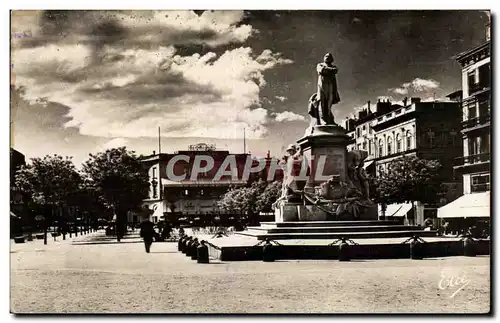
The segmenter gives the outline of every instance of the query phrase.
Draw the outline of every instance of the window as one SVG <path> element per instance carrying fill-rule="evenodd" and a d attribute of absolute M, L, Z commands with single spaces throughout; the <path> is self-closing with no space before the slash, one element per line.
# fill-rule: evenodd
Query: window
<path fill-rule="evenodd" d="M 478 83 L 480 84 L 481 88 L 485 88 L 490 87 L 491 81 L 491 64 L 489 63 L 484 65 L 483 65 L 478 68 Z"/>
<path fill-rule="evenodd" d="M 406 150 L 408 150 L 412 149 L 412 136 L 410 131 L 407 131 L 406 134 Z"/>
<path fill-rule="evenodd" d="M 486 99 L 482 99 L 478 102 L 479 108 L 479 115 L 480 117 L 489 116 L 490 114 L 490 102 L 489 98 L 484 98 Z"/>
<path fill-rule="evenodd" d="M 368 143 L 368 153 L 371 157 L 372 153 L 372 140 L 369 140 Z"/>
<path fill-rule="evenodd" d="M 401 136 L 402 135 L 398 134 L 396 136 L 396 153 L 397 153 L 401 152 L 402 148 L 402 143 Z"/>
<path fill-rule="evenodd" d="M 490 134 L 482 134 L 480 137 L 480 153 L 489 153 L 490 151 Z"/>
<path fill-rule="evenodd" d="M 476 69 L 473 70 L 468 72 L 467 77 L 468 87 L 469 95 L 470 95 L 478 90 L 478 83 L 479 79 L 478 78 L 478 74 Z"/>
<path fill-rule="evenodd" d="M 357 136 L 358 138 L 361 137 L 361 133 L 360 135 L 361 130 L 358 126 L 356 133 L 357 131 Z"/>
<path fill-rule="evenodd" d="M 383 155 L 383 141 L 381 138 L 379 141 L 379 145 L 378 149 L 379 157 L 382 157 Z"/>
<path fill-rule="evenodd" d="M 392 154 L 392 137 L 388 137 L 387 142 L 387 153 L 388 155 Z"/>
<path fill-rule="evenodd" d="M 361 144 L 357 144 L 357 150 L 361 150 Z"/>
<path fill-rule="evenodd" d="M 366 125 L 363 125 L 363 131 L 367 130 L 366 129 Z"/>
<path fill-rule="evenodd" d="M 476 103 L 474 100 L 474 102 L 468 105 L 467 107 L 468 119 L 473 119 L 477 117 L 477 112 Z"/>
<path fill-rule="evenodd" d="M 434 147 L 434 143 L 435 133 L 429 129 L 427 133 L 428 148 L 429 147 L 431 148 Z"/>
<path fill-rule="evenodd" d="M 365 150 L 367 149 L 367 143 L 365 140 L 362 145 L 364 151 Z"/>
<path fill-rule="evenodd" d="M 152 170 L 152 178 L 155 179 L 156 179 L 156 167 L 153 167 Z"/>
<path fill-rule="evenodd" d="M 482 192 L 490 190 L 490 174 L 480 174 L 478 175 L 472 175 L 471 178 L 471 192 Z"/>
<path fill-rule="evenodd" d="M 468 155 L 470 156 L 479 154 L 479 144 L 480 138 L 478 137 L 469 137 L 468 140 Z"/>
<path fill-rule="evenodd" d="M 184 193 L 186 193 L 183 195 L 188 196 L 189 192 L 187 189 L 186 189 Z"/>

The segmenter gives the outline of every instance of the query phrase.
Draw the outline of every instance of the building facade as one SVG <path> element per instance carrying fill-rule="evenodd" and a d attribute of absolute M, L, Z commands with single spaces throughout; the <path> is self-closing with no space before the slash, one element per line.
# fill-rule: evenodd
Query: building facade
<path fill-rule="evenodd" d="M 365 161 L 365 166 L 369 174 L 375 176 L 392 161 L 403 156 L 416 156 L 423 159 L 438 160 L 443 165 L 440 175 L 443 182 L 448 188 L 447 194 L 443 196 L 437 205 L 427 205 L 424 210 L 417 212 L 422 215 L 414 221 L 418 224 L 426 218 L 435 218 L 437 214 L 437 207 L 457 198 L 461 193 L 461 184 L 455 176 L 453 167 L 455 159 L 462 154 L 462 144 L 460 130 L 462 118 L 462 111 L 457 92 L 449 95 L 447 101 L 422 102 L 420 98 L 405 99 L 402 104 L 393 104 L 388 101 L 379 101 L 376 106 L 376 111 L 372 112 L 368 103 L 368 109 L 359 112 L 357 118 L 346 120 L 346 128 L 351 139 L 348 150 L 364 150 L 368 152 L 368 157 Z M 397 214 L 407 213 L 412 206 L 396 205 L 394 210 L 403 210 Z M 392 213 L 391 207 L 387 213 Z"/>
<path fill-rule="evenodd" d="M 149 197 L 143 201 L 143 205 L 151 210 L 151 220 L 156 223 L 168 214 L 175 214 L 180 217 L 189 216 L 200 216 L 226 213 L 217 207 L 221 197 L 232 187 L 241 187 L 258 180 L 280 180 L 283 176 L 281 169 L 276 169 L 277 160 L 269 155 L 261 160 L 254 158 L 249 154 L 234 154 L 224 150 L 217 150 L 215 146 L 204 144 L 190 145 L 187 150 L 170 153 L 155 154 L 145 157 L 142 161 L 144 166 L 148 171 L 150 182 Z M 207 156 L 214 161 L 213 167 L 206 171 L 202 172 L 195 177 L 191 177 L 197 158 L 202 161 Z M 247 163 L 256 168 L 259 163 L 266 165 L 258 172 L 252 173 L 245 179 L 244 170 Z M 220 168 L 227 171 L 225 175 L 217 179 L 216 175 Z M 227 160 L 234 160 L 233 167 L 228 167 Z M 171 178 L 176 177 L 186 175 L 183 179 Z M 201 161 L 201 167 L 206 166 L 205 162 Z M 269 172 L 274 172 L 276 176 L 270 176 Z"/>
<path fill-rule="evenodd" d="M 490 172 L 491 164 L 491 57 L 490 29 L 489 23 L 486 28 L 486 41 L 480 45 L 457 55 L 455 59 L 460 64 L 462 72 L 462 89 L 463 97 L 462 101 L 463 117 L 461 128 L 463 155 L 455 160 L 454 169 L 457 175 L 463 178 L 463 196 L 458 199 L 439 209 L 438 216 L 448 222 L 453 223 L 460 230 L 475 226 L 484 232 L 489 232 L 489 226 L 491 198 L 490 194 L 491 184 L 491 176 Z"/>
<path fill-rule="evenodd" d="M 481 45 L 456 57 L 462 68 L 463 102 L 463 119 L 461 132 L 463 136 L 463 157 L 457 158 L 455 168 L 458 173 L 462 174 L 463 178 L 464 194 L 468 194 L 476 192 L 484 192 L 490 190 L 490 158 L 491 136 L 491 53 L 490 43 L 489 41 Z"/>

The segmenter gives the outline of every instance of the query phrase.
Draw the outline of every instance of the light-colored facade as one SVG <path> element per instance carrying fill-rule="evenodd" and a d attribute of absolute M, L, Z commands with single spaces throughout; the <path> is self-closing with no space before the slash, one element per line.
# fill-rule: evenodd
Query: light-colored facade
<path fill-rule="evenodd" d="M 458 55 L 456 59 L 462 65 L 463 105 L 463 120 L 461 132 L 463 135 L 463 158 L 457 159 L 455 169 L 463 175 L 463 180 L 464 194 L 488 191 L 490 190 L 490 157 L 491 135 L 491 64 L 490 42 L 489 41 L 469 51 Z"/>
<path fill-rule="evenodd" d="M 175 214 L 179 216 L 196 216 L 223 213 L 217 205 L 221 198 L 230 188 L 246 185 L 253 178 L 242 180 L 242 174 L 247 159 L 252 157 L 248 154 L 232 154 L 228 151 L 218 150 L 213 146 L 205 144 L 190 145 L 188 150 L 171 153 L 154 154 L 143 159 L 142 163 L 148 171 L 150 186 L 148 198 L 143 201 L 143 205 L 151 210 L 150 220 L 155 223 L 159 221 L 170 214 Z M 196 156 L 211 156 L 214 161 L 214 167 L 210 170 L 199 174 L 195 179 L 191 179 L 191 174 Z M 234 158 L 237 168 L 232 170 L 237 179 L 224 174 L 219 180 L 214 180 L 216 174 L 227 157 Z M 178 160 L 171 164 L 174 176 L 186 175 L 184 180 L 173 180 L 167 177 L 167 166 L 169 162 L 180 155 L 187 157 L 189 161 L 183 160 Z M 254 177 L 258 176 L 257 172 Z"/>
<path fill-rule="evenodd" d="M 463 182 L 463 196 L 456 200 L 440 208 L 437 216 L 453 224 L 459 230 L 476 227 L 475 231 L 482 231 L 483 236 L 489 235 L 489 222 L 491 215 L 491 196 L 490 192 L 491 184 L 490 163 L 491 133 L 491 58 L 490 27 L 488 23 L 486 30 L 486 42 L 465 52 L 458 54 L 455 58 L 461 66 L 463 95 L 462 103 L 463 115 L 461 130 L 463 145 L 463 156 L 456 159 L 454 169 L 457 175 L 462 176 Z"/>

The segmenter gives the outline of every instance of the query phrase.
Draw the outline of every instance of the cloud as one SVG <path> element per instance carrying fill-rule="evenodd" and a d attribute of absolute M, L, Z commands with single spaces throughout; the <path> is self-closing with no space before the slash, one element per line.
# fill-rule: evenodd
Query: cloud
<path fill-rule="evenodd" d="M 304 116 L 297 114 L 293 112 L 287 111 L 283 111 L 285 112 L 277 113 L 275 115 L 275 119 L 277 122 L 296 121 L 305 121 L 306 119 Z"/>
<path fill-rule="evenodd" d="M 282 102 L 284 102 L 287 98 L 284 96 L 275 96 L 275 98 Z"/>
<path fill-rule="evenodd" d="M 440 83 L 436 81 L 431 79 L 427 79 L 415 78 L 413 81 L 402 84 L 400 87 L 396 88 L 389 89 L 391 92 L 402 95 L 406 95 L 410 92 L 416 93 L 421 92 L 425 92 L 430 90 L 439 88 Z"/>
<path fill-rule="evenodd" d="M 34 35 L 33 39 L 12 42 L 17 46 L 28 47 L 35 47 L 51 43 L 64 44 L 90 44 L 97 50 L 103 46 L 112 44 L 121 48 L 133 47 L 149 49 L 160 44 L 167 44 L 171 46 L 197 44 L 212 47 L 243 42 L 257 32 L 252 26 L 240 23 L 244 17 L 244 12 L 235 10 L 227 11 L 205 11 L 200 15 L 190 10 L 176 11 L 172 10 L 162 11 L 125 10 L 121 11 L 73 11 L 30 11 L 29 15 L 18 11 L 12 15 L 12 31 L 25 31 L 27 27 Z"/>
<path fill-rule="evenodd" d="M 391 89 L 394 93 L 402 95 L 408 94 L 408 89 L 406 88 L 394 88 L 396 89 Z"/>
<path fill-rule="evenodd" d="M 176 137 L 207 137 L 227 139 L 241 138 L 241 129 L 246 128 L 248 138 L 261 138 L 267 134 L 267 123 L 279 120 L 270 118 L 268 111 L 260 106 L 260 90 L 266 84 L 263 72 L 282 64 L 288 64 L 292 61 L 282 58 L 279 54 L 266 50 L 256 56 L 250 47 L 241 47 L 229 50 L 220 55 L 210 52 L 204 55 L 179 56 L 173 47 L 160 47 L 154 50 L 130 49 L 121 52 L 112 46 L 104 46 L 100 53 L 107 58 L 97 65 L 87 58 L 91 49 L 82 45 L 69 45 L 57 51 L 52 44 L 42 47 L 19 49 L 14 56 L 16 68 L 16 85 L 24 88 L 23 98 L 30 101 L 41 99 L 62 104 L 70 108 L 67 115 L 71 120 L 64 126 L 78 128 L 81 134 L 91 136 L 116 137 L 156 137 L 156 131 L 151 131 L 160 125 L 163 136 Z M 284 114 L 279 121 L 288 118 L 299 118 Z"/>

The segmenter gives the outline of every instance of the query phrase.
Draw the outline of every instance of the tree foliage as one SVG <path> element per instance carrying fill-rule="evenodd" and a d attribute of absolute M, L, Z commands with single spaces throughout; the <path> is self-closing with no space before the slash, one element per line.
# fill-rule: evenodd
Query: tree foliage
<path fill-rule="evenodd" d="M 114 210 L 117 216 L 117 224 L 118 228 L 117 232 L 118 240 L 123 235 L 125 228 L 127 212 L 139 208 L 143 199 L 147 197 L 149 189 L 148 174 L 141 163 L 139 158 L 133 151 L 129 151 L 124 147 L 110 149 L 96 154 L 90 154 L 90 158 L 83 165 L 83 171 L 85 178 L 87 189 L 92 196 L 100 198 L 105 205 Z"/>
<path fill-rule="evenodd" d="M 394 160 L 389 163 L 386 169 L 381 169 L 376 179 L 372 181 L 372 186 L 375 190 L 373 197 L 377 202 L 387 204 L 419 201 L 424 203 L 431 202 L 435 202 L 442 190 L 442 185 L 439 174 L 442 165 L 437 160 L 427 160 L 419 158 L 415 156 L 405 156 Z"/>
<path fill-rule="evenodd" d="M 232 212 L 242 212 L 248 214 L 257 214 L 261 212 L 267 212 L 271 211 L 271 205 L 278 199 L 281 188 L 281 182 L 275 182 L 269 183 L 261 180 L 253 183 L 249 187 L 234 188 L 230 189 L 221 199 L 218 204 L 221 209 Z"/>
<path fill-rule="evenodd" d="M 87 186 L 93 189 L 96 194 L 102 197 L 103 201 L 107 206 L 116 208 L 133 209 L 140 205 L 143 199 L 146 198 L 149 189 L 148 176 L 139 159 L 133 151 L 127 151 L 125 147 L 111 149 L 95 154 L 90 154 L 90 158 L 83 165 L 83 171 Z"/>
<path fill-rule="evenodd" d="M 68 204 L 77 191 L 82 180 L 70 157 L 63 157 L 58 155 L 48 156 L 41 158 L 32 158 L 30 163 L 20 169 L 16 174 L 15 186 L 22 192 L 24 196 L 29 197 L 32 203 L 43 206 L 59 206 Z"/>

